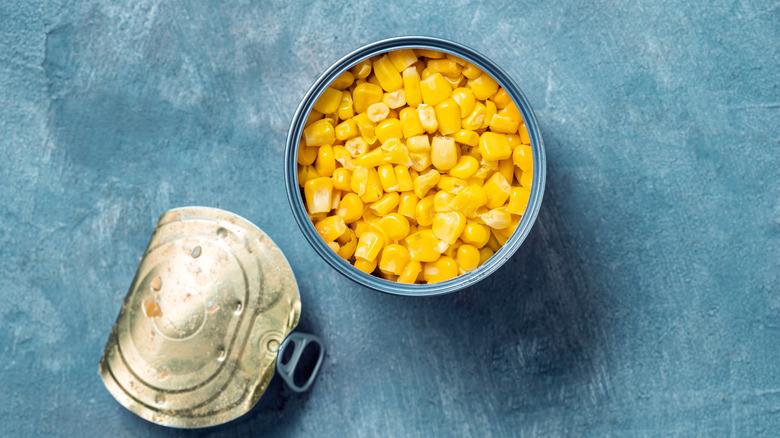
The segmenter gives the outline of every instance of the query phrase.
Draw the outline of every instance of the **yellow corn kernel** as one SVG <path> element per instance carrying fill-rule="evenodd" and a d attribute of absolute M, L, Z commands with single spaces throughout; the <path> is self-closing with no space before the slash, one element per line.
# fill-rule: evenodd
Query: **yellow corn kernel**
<path fill-rule="evenodd" d="M 484 247 L 489 241 L 491 234 L 487 227 L 474 221 L 467 221 L 463 231 L 459 237 L 463 242 L 474 246 L 478 248 Z"/>
<path fill-rule="evenodd" d="M 480 100 L 486 100 L 493 96 L 498 91 L 498 83 L 491 77 L 487 74 L 483 72 L 479 76 L 468 81 L 469 86 L 474 92 L 475 97 Z"/>
<path fill-rule="evenodd" d="M 507 117 L 513 121 L 518 123 L 518 124 L 523 122 L 522 115 L 517 107 L 514 103 L 510 101 L 508 105 L 496 113 L 502 116 Z M 496 105 L 499 109 L 498 105 Z"/>
<path fill-rule="evenodd" d="M 531 187 L 533 178 L 533 169 L 532 167 L 525 170 L 522 170 L 522 174 L 518 180 L 523 187 Z"/>
<path fill-rule="evenodd" d="M 422 104 L 417 107 L 417 114 L 420 121 L 421 125 L 426 132 L 430 134 L 435 132 L 438 128 L 438 122 L 436 118 L 435 109 L 431 106 L 426 104 Z"/>
<path fill-rule="evenodd" d="M 365 112 L 369 106 L 375 103 L 381 102 L 383 91 L 380 86 L 366 82 L 361 84 L 357 85 L 352 94 L 353 104 L 354 111 L 359 114 Z"/>
<path fill-rule="evenodd" d="M 430 140 L 427 135 L 420 135 L 418 136 L 410 137 L 407 139 L 406 146 L 410 152 L 429 152 L 431 149 Z"/>
<path fill-rule="evenodd" d="M 337 215 L 343 218 L 345 223 L 350 224 L 356 221 L 362 217 L 364 205 L 358 195 L 354 193 L 347 193 L 343 195 L 336 212 Z"/>
<path fill-rule="evenodd" d="M 497 109 L 495 105 L 491 100 L 485 101 L 486 110 L 485 114 L 485 118 L 483 122 L 482 129 L 486 129 L 489 128 L 489 125 L 493 118 L 496 113 Z"/>
<path fill-rule="evenodd" d="M 462 242 L 458 240 L 454 244 L 449 246 L 442 254 L 442 256 L 445 256 L 450 257 L 454 259 L 457 253 L 457 249 L 462 243 Z"/>
<path fill-rule="evenodd" d="M 366 112 L 368 119 L 375 123 L 377 123 L 383 120 L 387 117 L 389 113 L 389 109 L 387 105 L 383 102 L 379 102 L 369 106 Z"/>
<path fill-rule="evenodd" d="M 435 213 L 434 204 L 434 195 L 430 195 L 423 198 L 418 202 L 415 208 L 415 220 L 419 226 L 430 226 L 432 225 Z"/>
<path fill-rule="evenodd" d="M 315 228 L 320 236 L 327 242 L 333 241 L 345 233 L 348 228 L 341 216 L 336 215 L 334 216 L 329 216 L 319 221 L 315 224 Z"/>
<path fill-rule="evenodd" d="M 357 245 L 358 239 L 354 231 L 348 228 L 346 232 L 338 239 L 338 243 L 341 245 L 337 252 L 340 257 L 348 261 L 354 254 Z"/>
<path fill-rule="evenodd" d="M 300 186 L 304 187 L 305 183 L 316 178 L 319 178 L 319 175 L 314 167 L 315 166 L 298 166 L 298 181 Z"/>
<path fill-rule="evenodd" d="M 318 150 L 318 154 L 317 159 L 315 163 L 315 167 L 319 175 L 325 177 L 331 177 L 335 168 L 336 164 L 334 156 L 332 147 L 329 145 L 323 145 Z"/>
<path fill-rule="evenodd" d="M 379 261 L 379 269 L 386 274 L 391 274 L 400 275 L 403 271 L 410 259 L 409 252 L 406 248 L 398 244 L 390 244 L 383 248 Z"/>
<path fill-rule="evenodd" d="M 434 71 L 440 73 L 445 76 L 457 76 L 461 74 L 462 67 L 458 64 L 452 60 L 444 58 L 445 59 L 438 59 L 430 60 L 427 65 Z"/>
<path fill-rule="evenodd" d="M 333 113 L 337 111 L 342 98 L 343 92 L 334 88 L 328 87 L 323 92 L 316 102 L 313 107 L 316 110 L 325 114 Z"/>
<path fill-rule="evenodd" d="M 432 164 L 438 169 L 442 171 L 446 171 L 452 168 L 457 164 L 459 151 L 452 137 L 437 137 L 439 136 L 433 138 L 430 155 Z"/>
<path fill-rule="evenodd" d="M 397 280 L 400 283 L 413 284 L 422 270 L 422 266 L 420 262 L 412 260 L 408 262 L 402 273 L 400 275 Z"/>
<path fill-rule="evenodd" d="M 361 166 L 355 166 L 350 184 L 352 191 L 356 193 L 364 203 L 369 203 L 374 202 L 380 199 L 383 193 L 377 170 L 373 168 L 368 168 Z"/>
<path fill-rule="evenodd" d="M 494 161 L 506 159 L 512 157 L 512 151 L 504 134 L 489 132 L 485 132 L 480 136 L 479 147 L 479 151 L 484 159 Z"/>
<path fill-rule="evenodd" d="M 413 108 L 407 107 L 400 110 L 400 119 L 401 127 L 404 138 L 410 138 L 424 133 L 425 132 L 422 126 L 417 111 Z"/>
<path fill-rule="evenodd" d="M 456 261 L 450 257 L 446 256 L 441 256 L 440 258 L 432 262 L 425 263 L 423 269 L 423 276 L 425 281 L 430 284 L 445 281 L 451 279 L 458 275 L 458 265 Z"/>
<path fill-rule="evenodd" d="M 350 224 L 349 223 L 350 228 L 355 231 L 357 237 L 361 236 L 364 233 L 371 230 L 373 228 L 366 221 L 362 219 L 362 210 L 361 212 L 361 218 Z"/>
<path fill-rule="evenodd" d="M 444 241 L 450 245 L 454 244 L 465 228 L 466 222 L 466 218 L 462 213 L 454 211 L 442 212 L 435 213 L 431 228 L 437 238 Z"/>
<path fill-rule="evenodd" d="M 513 151 L 518 145 L 522 144 L 520 140 L 520 136 L 516 134 L 507 134 L 506 137 L 509 144 Z"/>
<path fill-rule="evenodd" d="M 341 99 L 337 112 L 338 117 L 342 120 L 346 120 L 352 118 L 354 115 L 352 96 L 349 91 L 343 91 Z"/>
<path fill-rule="evenodd" d="M 490 248 L 488 247 L 484 247 L 479 250 L 480 259 L 479 260 L 479 264 L 480 266 L 485 263 L 488 259 L 494 255 L 494 251 Z"/>
<path fill-rule="evenodd" d="M 297 155 L 297 164 L 304 166 L 309 166 L 314 162 L 317 157 L 318 149 L 317 147 L 309 147 L 299 144 Z"/>
<path fill-rule="evenodd" d="M 406 148 L 400 140 L 396 138 L 391 138 L 382 144 L 381 150 L 385 153 L 385 162 L 410 167 L 413 163 L 413 162 Z M 396 118 L 391 120 L 397 120 Z"/>
<path fill-rule="evenodd" d="M 381 144 L 383 144 L 391 139 L 399 139 L 403 137 L 403 134 L 400 121 L 397 119 L 385 119 L 378 123 L 375 129 L 375 133 Z"/>
<path fill-rule="evenodd" d="M 358 63 L 349 70 L 354 74 L 356 79 L 363 79 L 369 76 L 372 70 L 372 65 L 370 59 L 366 59 Z"/>
<path fill-rule="evenodd" d="M 419 172 L 421 172 L 431 166 L 431 158 L 429 152 L 410 152 L 409 155 L 412 162 L 411 168 Z"/>
<path fill-rule="evenodd" d="M 452 209 L 461 213 L 468 217 L 473 217 L 478 209 L 486 204 L 488 200 L 487 192 L 484 188 L 477 185 L 471 185 L 464 188 L 454 197 L 450 203 Z"/>
<path fill-rule="evenodd" d="M 456 196 L 443 190 L 439 190 L 434 196 L 434 211 L 438 213 L 439 212 L 445 212 L 452 211 L 452 208 L 450 207 L 450 203 Z"/>
<path fill-rule="evenodd" d="M 436 169 L 431 169 L 425 173 L 418 176 L 414 181 L 414 191 L 418 198 L 423 199 L 426 195 L 429 190 L 436 186 L 441 176 L 441 174 Z"/>
<path fill-rule="evenodd" d="M 341 123 L 336 126 L 335 131 L 336 138 L 339 140 L 344 141 L 358 136 L 359 134 L 358 126 L 356 121 L 352 119 L 348 119 Z"/>
<path fill-rule="evenodd" d="M 532 150 L 530 146 L 522 144 L 515 147 L 512 156 L 513 163 L 520 169 L 525 170 L 532 169 L 533 165 Z"/>
<path fill-rule="evenodd" d="M 389 192 L 391 193 L 386 193 L 378 200 L 371 204 L 370 209 L 372 212 L 379 216 L 383 216 L 386 215 L 395 209 L 398 205 L 400 198 L 399 194 L 395 192 Z"/>
<path fill-rule="evenodd" d="M 383 96 L 382 101 L 388 108 L 392 109 L 396 109 L 401 107 L 405 105 L 406 101 L 405 92 L 403 88 L 390 93 L 385 93 Z"/>
<path fill-rule="evenodd" d="M 476 104 L 476 100 L 472 90 L 466 87 L 460 87 L 453 90 L 451 97 L 458 105 L 460 112 L 460 118 L 466 118 L 471 112 Z"/>
<path fill-rule="evenodd" d="M 331 207 L 333 188 L 332 178 L 326 177 L 320 177 L 307 181 L 304 185 L 304 192 L 309 213 L 313 214 L 326 212 L 330 211 Z"/>
<path fill-rule="evenodd" d="M 479 164 L 476 158 L 468 155 L 462 155 L 459 159 L 455 166 L 450 169 L 448 173 L 452 176 L 458 178 L 465 179 L 470 177 L 476 172 L 479 167 Z"/>
<path fill-rule="evenodd" d="M 384 244 L 384 237 L 378 231 L 368 231 L 361 234 L 355 251 L 355 257 L 361 259 L 369 260 L 370 261 L 375 259 L 379 254 Z"/>
<path fill-rule="evenodd" d="M 409 106 L 416 107 L 422 102 L 422 97 L 420 84 L 421 80 L 417 69 L 413 66 L 403 69 L 403 75 L 402 73 L 406 101 Z"/>
<path fill-rule="evenodd" d="M 462 75 L 457 75 L 459 76 L 454 76 L 452 77 L 448 76 L 444 76 L 445 80 L 449 83 L 451 88 L 454 89 L 458 88 L 465 84 L 466 84 L 467 79 Z"/>
<path fill-rule="evenodd" d="M 463 68 L 462 73 L 463 75 L 469 79 L 475 79 L 479 77 L 482 73 L 481 69 L 480 69 L 474 65 L 469 62 L 467 62 L 465 67 Z"/>
<path fill-rule="evenodd" d="M 313 123 L 304 129 L 304 138 L 307 146 L 320 146 L 333 144 L 335 140 L 335 130 L 330 120 L 322 119 L 324 120 L 319 120 Z"/>
<path fill-rule="evenodd" d="M 384 55 L 377 60 L 373 62 L 373 71 L 382 88 L 389 93 L 400 89 L 403 85 L 402 77 L 391 61 L 388 55 Z"/>
<path fill-rule="evenodd" d="M 494 252 L 494 253 L 499 251 L 502 246 L 496 238 L 491 229 L 490 231 L 490 237 L 487 244 L 486 243 L 486 248 L 488 248 Z"/>
<path fill-rule="evenodd" d="M 519 122 L 513 121 L 509 117 L 500 115 L 498 114 L 494 114 L 489 124 L 489 127 L 492 131 L 501 133 L 510 134 L 514 133 L 518 130 Z"/>
<path fill-rule="evenodd" d="M 314 110 L 311 110 L 304 124 L 305 128 L 306 127 L 318 120 L 322 119 L 323 115 L 323 114 L 318 111 Z"/>
<path fill-rule="evenodd" d="M 463 244 L 458 247 L 456 255 L 456 260 L 458 264 L 460 273 L 470 272 L 478 267 L 480 263 L 480 251 L 474 246 L 467 244 Z"/>
<path fill-rule="evenodd" d="M 351 71 L 346 71 L 339 76 L 329 85 L 338 90 L 344 90 L 353 84 L 355 80 L 355 76 Z"/>
<path fill-rule="evenodd" d="M 445 54 L 445 57 L 453 61 L 457 64 L 462 67 L 465 67 L 467 63 L 468 62 L 454 55 L 450 54 Z"/>
<path fill-rule="evenodd" d="M 340 248 L 340 244 L 338 242 L 332 241 L 328 241 L 330 242 L 326 242 L 326 244 L 332 251 L 337 252 L 338 252 Z"/>
<path fill-rule="evenodd" d="M 510 224 L 508 227 L 498 230 L 499 233 L 507 239 L 511 237 L 519 225 L 521 217 L 517 215 L 512 215 L 512 219 Z"/>
<path fill-rule="evenodd" d="M 377 227 L 381 230 L 388 241 L 399 241 L 408 236 L 410 229 L 410 225 L 408 219 L 399 213 L 390 213 L 379 219 L 376 223 Z"/>
<path fill-rule="evenodd" d="M 511 186 L 514 176 L 514 172 L 515 166 L 512 159 L 499 160 L 498 164 L 498 172 L 502 174 L 507 181 Z"/>
<path fill-rule="evenodd" d="M 354 261 L 354 266 L 358 269 L 368 274 L 372 274 L 376 269 L 378 263 L 378 259 L 368 260 L 357 258 L 355 262 Z"/>
<path fill-rule="evenodd" d="M 434 106 L 440 103 L 449 97 L 452 92 L 452 87 L 440 73 L 434 73 L 434 74 L 420 82 L 422 97 L 423 102 L 428 105 Z"/>
<path fill-rule="evenodd" d="M 332 176 L 333 184 L 334 188 L 339 190 L 346 191 L 350 191 L 351 189 L 350 185 L 351 175 L 351 171 L 343 167 L 340 167 L 335 169 Z"/>
<path fill-rule="evenodd" d="M 497 108 L 502 109 L 507 107 L 512 102 L 511 98 L 504 88 L 499 88 L 495 95 L 493 96 L 493 100 L 497 107 Z"/>
<path fill-rule="evenodd" d="M 397 191 L 398 189 L 398 183 L 394 169 L 391 164 L 382 164 L 377 169 L 384 192 Z"/>
<path fill-rule="evenodd" d="M 521 124 L 518 129 L 518 135 L 519 133 L 521 143 L 524 144 L 530 145 L 531 144 L 529 135 L 527 130 L 525 124 Z"/>
<path fill-rule="evenodd" d="M 398 209 L 398 213 L 402 215 L 408 219 L 415 219 L 415 210 L 419 200 L 415 194 L 411 191 L 405 191 L 400 194 L 399 204 Z"/>
<path fill-rule="evenodd" d="M 397 71 L 402 71 L 406 68 L 412 65 L 418 61 L 417 57 L 412 49 L 398 49 L 400 50 L 395 50 L 388 53 L 388 57 Z"/>
<path fill-rule="evenodd" d="M 396 184 L 396 190 L 400 192 L 408 191 L 413 190 L 413 181 L 408 169 L 406 166 L 396 165 L 393 170 L 395 176 Z"/>
<path fill-rule="evenodd" d="M 376 167 L 385 163 L 385 155 L 381 148 L 376 148 L 365 153 L 361 155 L 354 160 L 354 164 L 357 166 L 360 166 L 368 168 L 372 168 Z"/>
<path fill-rule="evenodd" d="M 331 210 L 334 210 L 338 208 L 342 195 L 342 191 L 340 190 L 335 189 L 334 185 L 334 190 L 332 195 Z"/>
<path fill-rule="evenodd" d="M 435 116 L 438 124 L 438 130 L 443 135 L 448 135 L 456 132 L 461 129 L 461 125 L 460 110 L 456 101 L 451 98 L 447 98 L 434 107 Z"/>
<path fill-rule="evenodd" d="M 503 205 L 510 196 L 511 189 L 511 185 L 500 172 L 495 172 L 483 186 L 488 198 L 486 206 L 491 209 L 497 208 Z"/>
<path fill-rule="evenodd" d="M 481 129 L 483 124 L 485 120 L 486 110 L 486 106 L 480 102 L 476 102 L 473 109 L 469 115 L 462 119 L 461 125 L 463 129 L 470 130 L 474 131 L 475 130 Z"/>
<path fill-rule="evenodd" d="M 416 52 L 418 56 L 425 57 L 431 59 L 439 59 L 444 57 L 445 55 L 443 52 L 435 50 L 427 49 L 415 49 Z"/>
<path fill-rule="evenodd" d="M 499 230 L 508 227 L 511 223 L 512 220 L 511 215 L 509 212 L 498 209 L 492 209 L 486 213 L 479 216 L 482 221 L 488 226 L 495 230 Z"/>
<path fill-rule="evenodd" d="M 403 240 L 409 251 L 411 260 L 422 262 L 431 262 L 437 260 L 442 252 L 446 249 L 446 243 L 443 244 L 434 234 L 432 230 L 423 230 L 410 235 Z"/>
<path fill-rule="evenodd" d="M 357 137 L 349 140 L 345 143 L 345 148 L 349 153 L 353 157 L 357 157 L 367 152 L 369 147 L 368 143 L 361 137 Z"/>
<path fill-rule="evenodd" d="M 456 194 L 467 187 L 469 187 L 465 180 L 446 175 L 442 175 L 437 185 L 438 188 L 452 194 Z"/>
<path fill-rule="evenodd" d="M 492 229 L 491 232 L 492 236 L 495 238 L 499 245 L 503 247 L 508 239 L 509 238 L 505 236 L 500 232 L 503 230 Z M 511 225 L 511 220 L 510 223 Z"/>

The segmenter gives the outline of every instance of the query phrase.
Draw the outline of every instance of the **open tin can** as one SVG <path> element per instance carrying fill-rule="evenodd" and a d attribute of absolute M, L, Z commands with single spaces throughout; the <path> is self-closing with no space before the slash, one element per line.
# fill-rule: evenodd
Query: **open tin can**
<path fill-rule="evenodd" d="M 226 211 L 201 206 L 168 211 L 160 217 L 111 333 L 99 365 L 100 374 L 109 392 L 123 405 L 144 419 L 166 426 L 189 428 L 212 426 L 229 421 L 249 411 L 264 393 L 276 369 L 293 390 L 304 391 L 312 384 L 324 356 L 322 344 L 315 336 L 291 332 L 299 321 L 301 302 L 293 272 L 279 248 L 265 233 L 247 220 Z M 297 379 L 296 369 L 304 349 L 312 345 L 318 348 L 318 356 L 309 376 Z"/>

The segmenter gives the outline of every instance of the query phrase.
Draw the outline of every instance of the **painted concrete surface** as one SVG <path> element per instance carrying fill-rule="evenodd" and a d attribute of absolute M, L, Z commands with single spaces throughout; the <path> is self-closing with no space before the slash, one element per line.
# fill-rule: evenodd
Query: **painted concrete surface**
<path fill-rule="evenodd" d="M 476 436 L 776 436 L 780 423 L 780 89 L 780 9 L 775 1 L 530 2 L 412 1 L 401 4 L 319 1 L 291 2 L 181 2 L 119 1 L 0 2 L 0 436 Z M 401 299 L 366 290 L 333 273 L 304 241 L 288 208 L 282 182 L 283 143 L 292 114 L 306 90 L 331 63 L 358 46 L 386 37 L 412 34 L 439 36 L 467 44 L 499 63 L 514 77 L 537 112 L 548 155 L 548 186 L 539 219 L 525 244 L 499 272 L 473 288 L 439 298 Z M 298 276 L 304 305 L 301 329 L 319 334 L 330 348 L 319 379 L 309 394 L 295 395 L 276 378 L 254 411 L 230 424 L 193 433 L 162 428 L 139 419 L 116 403 L 97 376 L 97 362 L 158 216 L 167 209 L 188 205 L 216 206 L 239 214 L 258 224 L 282 247 Z"/>

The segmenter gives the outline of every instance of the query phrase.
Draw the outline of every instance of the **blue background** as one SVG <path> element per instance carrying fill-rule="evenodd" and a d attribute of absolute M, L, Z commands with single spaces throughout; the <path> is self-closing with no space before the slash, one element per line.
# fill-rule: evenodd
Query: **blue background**
<path fill-rule="evenodd" d="M 295 395 L 276 377 L 254 411 L 232 423 L 194 433 L 203 436 L 647 436 L 775 436 L 780 426 L 780 66 L 780 7 L 768 1 L 519 2 L 429 1 L 403 2 L 179 2 L 121 0 L 0 2 L 0 436 L 182 436 L 191 434 L 146 423 L 119 405 L 105 389 L 97 373 L 97 362 L 158 216 L 170 208 L 196 204 L 227 209 L 254 221 L 281 246 L 297 275 L 304 304 L 301 329 L 320 334 L 329 348 L 320 378 L 308 394 Z M 482 52 L 510 73 L 536 110 L 548 157 L 547 189 L 539 218 L 525 243 L 504 267 L 479 285 L 452 295 L 433 298 L 398 298 L 367 290 L 334 273 L 311 249 L 294 223 L 283 186 L 283 143 L 295 107 L 321 72 L 346 53 L 380 38 L 421 33 L 454 40 Z"/>

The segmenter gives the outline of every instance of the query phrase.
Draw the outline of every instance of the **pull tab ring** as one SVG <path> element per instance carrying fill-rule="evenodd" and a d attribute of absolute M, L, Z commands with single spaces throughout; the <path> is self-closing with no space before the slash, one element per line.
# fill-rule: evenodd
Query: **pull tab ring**
<path fill-rule="evenodd" d="M 298 392 L 304 392 L 308 390 L 316 378 L 323 360 L 325 351 L 324 346 L 319 338 L 315 335 L 297 332 L 290 333 L 279 347 L 276 363 L 278 373 L 292 390 Z M 305 383 L 299 386 L 295 382 L 294 376 L 300 360 L 303 353 L 309 343 L 316 344 L 319 350 L 319 353 L 315 364 Z M 288 361 L 284 360 L 286 348 L 293 348 Z"/>

